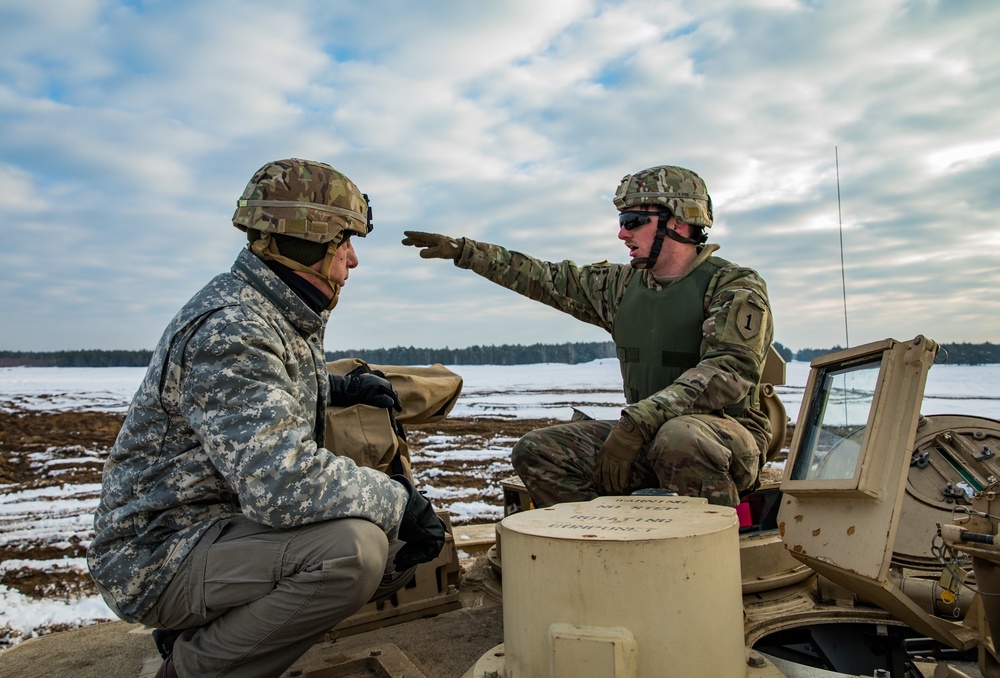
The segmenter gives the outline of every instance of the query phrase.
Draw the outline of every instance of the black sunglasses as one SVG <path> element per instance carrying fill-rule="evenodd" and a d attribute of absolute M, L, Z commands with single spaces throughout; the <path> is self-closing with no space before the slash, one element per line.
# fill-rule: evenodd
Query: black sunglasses
<path fill-rule="evenodd" d="M 624 211 L 619 214 L 619 222 L 620 226 L 630 231 L 652 221 L 652 217 L 659 214 L 655 212 L 637 211 Z"/>

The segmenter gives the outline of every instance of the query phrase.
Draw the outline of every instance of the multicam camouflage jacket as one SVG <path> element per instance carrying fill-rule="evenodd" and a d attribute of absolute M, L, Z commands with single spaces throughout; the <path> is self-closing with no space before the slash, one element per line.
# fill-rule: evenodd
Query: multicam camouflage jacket
<path fill-rule="evenodd" d="M 734 416 L 753 434 L 762 453 L 766 448 L 771 436 L 770 425 L 756 397 L 763 361 L 774 334 L 765 283 L 756 272 L 713 256 L 719 245 L 705 245 L 687 271 L 668 285 L 674 285 L 704 264 L 718 267 L 710 279 L 703 299 L 704 321 L 701 326 L 700 360 L 677 379 L 649 396 L 628 405 L 622 412 L 634 421 L 648 441 L 668 419 L 681 415 L 724 412 L 728 408 L 745 403 Z M 464 239 L 456 265 L 473 271 L 502 286 L 614 333 L 616 318 L 634 275 L 643 275 L 642 283 L 650 290 L 665 290 L 648 271 L 638 271 L 629 265 L 602 263 L 579 267 L 571 261 L 546 262 L 494 245 Z M 753 333 L 742 331 L 743 309 L 749 309 L 753 316 Z M 671 318 L 651 316 L 648 323 L 669 323 Z"/>
<path fill-rule="evenodd" d="M 324 414 L 329 390 L 322 340 L 329 313 L 317 315 L 257 257 L 244 249 L 229 272 L 216 277 L 184 306 L 165 331 L 105 466 L 100 503 L 95 516 L 95 537 L 87 553 L 90 571 L 107 603 L 122 618 L 132 622 L 145 617 L 195 544 L 217 521 L 239 515 L 275 528 L 288 528 L 329 519 L 353 517 L 371 520 L 394 539 L 407 499 L 406 489 L 382 473 L 361 466 L 324 448 Z"/>

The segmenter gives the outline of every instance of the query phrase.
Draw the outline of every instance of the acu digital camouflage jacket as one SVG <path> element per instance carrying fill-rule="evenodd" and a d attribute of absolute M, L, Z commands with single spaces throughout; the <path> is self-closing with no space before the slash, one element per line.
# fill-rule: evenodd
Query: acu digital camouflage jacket
<path fill-rule="evenodd" d="M 669 284 L 674 284 L 710 260 L 719 268 L 711 278 L 703 300 L 704 320 L 701 328 L 700 361 L 676 380 L 651 396 L 630 404 L 622 411 L 635 422 L 648 442 L 667 420 L 680 415 L 719 413 L 744 401 L 748 395 L 754 396 L 760 381 L 762 365 L 773 336 L 773 327 L 765 283 L 755 271 L 712 256 L 719 246 L 706 244 L 688 270 Z M 494 245 L 465 239 L 456 264 L 527 297 L 541 302 L 614 334 L 616 316 L 634 275 L 643 275 L 643 285 L 652 290 L 664 289 L 648 271 L 639 271 L 629 265 L 604 263 L 580 266 L 570 261 L 547 262 Z M 749 405 L 736 417 L 753 435 L 763 453 L 771 437 L 770 425 L 756 398 L 751 396 Z M 745 304 L 753 304 L 756 330 L 749 338 L 740 330 L 737 312 Z M 670 323 L 670 317 L 649 317 L 649 323 Z"/>
<path fill-rule="evenodd" d="M 124 620 L 138 621 L 150 610 L 196 542 L 219 520 L 241 515 L 266 526 L 289 528 L 324 520 L 348 517 L 369 519 L 394 539 L 407 499 L 407 490 L 384 474 L 361 466 L 324 448 L 324 415 L 329 389 L 322 338 L 329 313 L 317 315 L 256 256 L 244 249 L 229 272 L 215 278 L 183 307 L 164 332 L 105 466 L 100 503 L 95 516 L 96 536 L 88 551 L 89 569 L 108 605 Z"/>

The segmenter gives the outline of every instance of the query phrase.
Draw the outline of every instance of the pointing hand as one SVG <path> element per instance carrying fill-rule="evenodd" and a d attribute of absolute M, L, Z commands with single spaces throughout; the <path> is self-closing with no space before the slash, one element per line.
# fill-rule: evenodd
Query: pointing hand
<path fill-rule="evenodd" d="M 412 231 L 404 231 L 405 238 L 401 241 L 403 245 L 421 248 L 419 253 L 421 257 L 426 259 L 435 258 L 448 259 L 453 261 L 457 260 L 462 251 L 462 244 L 457 240 L 448 236 L 431 233 Z"/>

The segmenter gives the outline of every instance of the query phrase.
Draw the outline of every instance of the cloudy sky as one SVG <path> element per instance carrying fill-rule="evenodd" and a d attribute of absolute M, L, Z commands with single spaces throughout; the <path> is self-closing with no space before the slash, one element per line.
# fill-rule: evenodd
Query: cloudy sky
<path fill-rule="evenodd" d="M 1000 18 L 1000 4 L 979 0 L 711 0 L 295 1 L 283 3 L 230 0 L 0 0 L 0 229 L 0 350 L 151 349 L 175 311 L 212 276 L 228 268 L 245 239 L 229 222 L 236 201 L 253 171 L 271 159 L 304 157 L 331 163 L 372 197 L 376 230 L 356 246 L 362 265 L 352 273 L 327 331 L 327 349 L 603 341 L 607 334 L 440 261 L 425 261 L 399 243 L 404 229 L 428 230 L 493 242 L 549 260 L 627 261 L 611 199 L 621 176 L 652 165 L 675 164 L 695 169 L 708 183 L 717 216 L 709 237 L 723 246 L 719 255 L 757 269 L 768 282 L 778 341 L 794 349 L 927 335 L 941 342 L 1000 341 Z"/>

